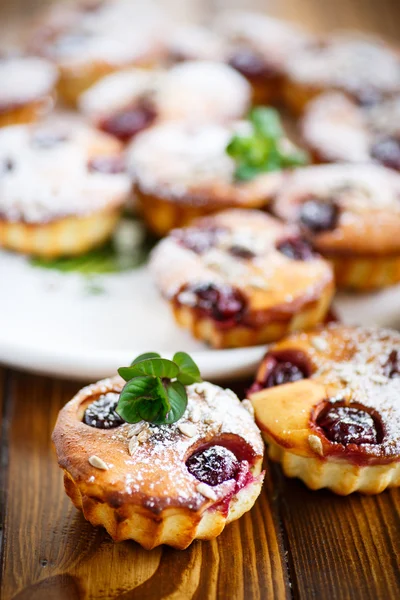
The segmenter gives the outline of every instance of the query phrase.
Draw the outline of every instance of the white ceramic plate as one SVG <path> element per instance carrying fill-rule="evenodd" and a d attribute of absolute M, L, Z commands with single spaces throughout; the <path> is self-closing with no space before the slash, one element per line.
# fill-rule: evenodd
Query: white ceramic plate
<path fill-rule="evenodd" d="M 0 362 L 17 368 L 58 376 L 87 380 L 94 380 L 114 374 L 118 367 L 129 364 L 137 354 L 148 351 L 158 351 L 168 357 L 178 350 L 189 351 L 200 367 L 203 377 L 209 379 L 232 378 L 252 373 L 263 353 L 263 347 L 215 351 L 196 341 L 185 331 L 176 326 L 167 307 L 157 293 L 145 267 L 129 272 L 96 277 L 95 282 L 103 289 L 102 293 L 92 294 L 85 278 L 76 273 L 68 274 L 32 267 L 25 258 L 0 251 Z M 400 286 L 383 292 L 362 296 L 342 296 L 337 300 L 336 309 L 346 323 L 376 324 L 395 327 L 400 327 Z"/>

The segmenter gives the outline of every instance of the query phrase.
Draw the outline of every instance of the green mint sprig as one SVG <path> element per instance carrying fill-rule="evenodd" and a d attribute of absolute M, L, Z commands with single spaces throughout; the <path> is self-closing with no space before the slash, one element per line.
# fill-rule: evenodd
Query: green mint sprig
<path fill-rule="evenodd" d="M 202 381 L 199 369 L 191 357 L 183 352 L 177 352 L 173 357 L 173 361 L 162 358 L 158 353 L 146 353 L 139 356 L 133 361 L 129 367 L 121 367 L 118 371 L 121 377 L 127 382 L 121 392 L 116 411 L 127 423 L 135 423 L 143 420 L 157 424 L 170 424 L 179 420 L 185 411 L 188 401 L 185 386 Z"/>
<path fill-rule="evenodd" d="M 248 134 L 242 134 L 238 133 L 234 135 L 227 146 L 226 151 L 236 162 L 235 178 L 239 180 L 250 180 L 262 173 L 274 171 L 290 167 L 302 166 L 308 163 L 309 158 L 306 152 L 296 147 L 287 140 L 283 129 L 278 111 L 269 107 L 256 107 L 249 113 L 249 120 L 252 131 Z"/>

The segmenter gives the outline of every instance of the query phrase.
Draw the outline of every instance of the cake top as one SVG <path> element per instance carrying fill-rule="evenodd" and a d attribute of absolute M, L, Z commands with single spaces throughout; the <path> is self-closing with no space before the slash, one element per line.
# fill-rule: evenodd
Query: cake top
<path fill-rule="evenodd" d="M 29 57 L 16 57 L 10 58 L 0 58 L 0 81 L 3 82 L 0 88 L 0 111 L 34 101 L 39 100 L 51 93 L 56 82 L 57 78 L 57 70 L 51 63 L 41 58 Z"/>
<path fill-rule="evenodd" d="M 10 221 L 24 221 L 30 223 L 42 223 L 70 215 L 84 215 L 104 208 L 123 204 L 127 197 L 130 189 L 129 179 L 123 172 L 123 164 L 120 144 L 114 139 L 83 125 L 67 123 L 60 120 L 47 124 L 4 127 L 0 131 L 0 215 Z"/>
<path fill-rule="evenodd" d="M 187 24 L 173 28 L 166 42 L 168 55 L 173 61 L 188 60 L 222 60 L 226 57 L 227 51 L 226 43 L 222 37 L 216 32 L 203 26 L 192 24 Z"/>
<path fill-rule="evenodd" d="M 239 461 L 245 461 L 251 466 L 263 453 L 263 443 L 253 416 L 232 392 L 206 382 L 198 383 L 186 387 L 188 402 L 185 413 L 177 422 L 167 425 L 156 425 L 142 421 L 133 425 L 123 423 L 108 429 L 99 429 L 83 422 L 85 409 L 100 398 L 118 397 L 124 383 L 119 377 L 99 382 L 83 389 L 62 409 L 53 435 L 61 466 L 66 469 L 76 481 L 83 482 L 93 490 L 101 484 L 107 502 L 107 493 L 124 502 L 140 503 L 156 513 L 169 506 L 186 507 L 190 510 L 197 510 L 203 505 L 224 497 L 235 487 L 235 480 L 229 480 L 214 486 L 203 484 L 188 470 L 187 459 L 200 449 L 213 448 L 222 446 L 232 451 Z"/>

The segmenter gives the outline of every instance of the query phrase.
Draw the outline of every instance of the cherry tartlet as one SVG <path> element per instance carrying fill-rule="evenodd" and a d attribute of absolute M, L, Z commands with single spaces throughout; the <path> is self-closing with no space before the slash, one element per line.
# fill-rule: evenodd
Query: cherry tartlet
<path fill-rule="evenodd" d="M 189 227 L 175 230 L 153 250 L 150 266 L 155 281 L 163 296 L 171 305 L 175 318 L 180 325 L 190 330 L 194 336 L 217 348 L 249 346 L 273 341 L 294 330 L 306 329 L 323 321 L 330 305 L 334 289 L 332 269 L 327 262 L 313 252 L 309 244 L 301 238 L 298 229 L 288 227 L 265 213 L 247 210 L 234 209 L 197 220 Z"/>
<path fill-rule="evenodd" d="M 400 94 L 371 107 L 362 107 L 343 94 L 336 92 L 323 94 L 312 101 L 308 105 L 301 124 L 303 140 L 312 153 L 317 162 L 375 162 L 400 172 Z"/>
<path fill-rule="evenodd" d="M 336 282 L 340 287 L 358 290 L 377 289 L 400 282 L 400 174 L 383 166 L 372 164 L 334 164 L 307 167 L 290 174 L 274 200 L 272 210 L 275 215 L 290 223 L 298 225 L 315 250 L 334 263 Z"/>
<path fill-rule="evenodd" d="M 358 491 L 369 494 L 377 494 L 387 488 L 400 485 L 400 354 L 400 333 L 374 328 L 358 328 L 331 324 L 305 333 L 294 334 L 270 347 L 261 364 L 254 383 L 248 394 L 255 411 L 256 420 L 268 445 L 269 456 L 280 463 L 286 476 L 300 478 L 312 489 L 328 488 L 338 494 L 345 495 Z"/>
<path fill-rule="evenodd" d="M 20 252 L 46 257 L 79 254 L 105 241 L 113 232 L 130 192 L 130 180 L 123 171 L 124 167 L 121 144 L 113 138 L 78 123 L 72 124 L 60 118 L 46 124 L 36 125 L 16 125 L 0 129 L 0 246 Z"/>
<path fill-rule="evenodd" d="M 248 79 L 252 86 L 253 92 L 253 102 L 258 103 L 275 103 L 281 100 L 286 69 L 286 64 L 289 58 L 311 42 L 311 36 L 298 26 L 292 23 L 273 18 L 261 13 L 242 10 L 229 10 L 218 15 L 215 24 L 215 31 L 220 34 L 225 43 L 224 55 L 227 62 Z"/>
<path fill-rule="evenodd" d="M 287 69 L 284 93 L 286 104 L 296 114 L 301 114 L 310 100 L 322 92 L 335 90 L 343 92 L 360 105 L 366 106 L 378 103 L 384 99 L 398 94 L 400 90 L 400 62 L 398 52 L 378 38 L 357 35 L 351 32 L 343 32 L 334 34 L 327 38 L 306 47 L 293 54 L 287 64 Z"/>
<path fill-rule="evenodd" d="M 60 76 L 58 90 L 62 99 L 69 104 L 75 105 L 80 94 L 102 77 L 114 71 L 131 66 L 152 66 L 164 54 L 163 31 L 167 25 L 165 16 L 158 6 L 150 0 L 143 2 L 139 0 L 94 0 L 87 2 L 82 0 L 74 3 L 59 3 L 42 16 L 35 29 L 29 44 L 30 51 L 45 57 L 54 62 L 58 69 Z"/>
<path fill-rule="evenodd" d="M 57 79 L 57 70 L 50 62 L 40 58 L 28 57 L 5 57 L 0 59 L 0 79 L 3 83 L 0 88 L 0 127 L 33 122 L 41 117 L 52 108 L 54 100 L 54 89 Z"/>
<path fill-rule="evenodd" d="M 250 86 L 242 76 L 226 64 L 210 61 L 188 61 L 179 64 L 166 71 L 151 71 L 137 68 L 114 73 L 104 78 L 84 93 L 81 97 L 79 103 L 82 112 L 98 127 L 108 133 L 115 135 L 123 141 L 127 141 L 140 131 L 159 122 L 167 120 L 189 120 L 195 122 L 227 121 L 242 117 L 250 107 Z"/>
<path fill-rule="evenodd" d="M 260 492 L 264 475 L 262 471 L 263 442 L 248 402 L 241 403 L 233 392 L 205 382 L 187 386 L 188 405 L 181 419 L 170 425 L 157 425 L 143 421 L 130 426 L 119 418 L 115 410 L 124 382 L 119 377 L 102 381 L 84 388 L 60 411 L 53 435 L 59 465 L 63 469 L 66 493 L 92 524 L 104 526 L 115 542 L 132 538 L 148 550 L 163 543 L 183 550 L 195 539 L 212 539 L 219 535 L 226 525 L 251 509 Z"/>
<path fill-rule="evenodd" d="M 236 162 L 227 153 L 226 149 L 234 134 L 247 128 L 248 122 L 236 121 L 230 124 L 214 123 L 203 124 L 170 122 L 158 125 L 136 136 L 128 149 L 128 169 L 133 180 L 138 205 L 149 228 L 157 235 L 162 236 L 168 233 L 171 229 L 187 225 L 195 218 L 227 208 L 235 207 L 248 208 L 264 208 L 274 195 L 282 180 L 282 172 L 261 173 L 248 182 L 235 179 Z"/>

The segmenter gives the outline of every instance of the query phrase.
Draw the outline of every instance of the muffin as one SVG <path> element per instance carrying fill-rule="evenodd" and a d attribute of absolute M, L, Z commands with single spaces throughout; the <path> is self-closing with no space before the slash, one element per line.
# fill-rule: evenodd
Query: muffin
<path fill-rule="evenodd" d="M 0 246 L 14 251 L 46 257 L 52 257 L 82 253 L 106 240 L 113 232 L 130 191 L 130 181 L 125 173 L 120 143 L 111 137 L 79 124 L 73 125 L 57 119 L 52 123 L 37 125 L 16 125 L 0 129 Z"/>

